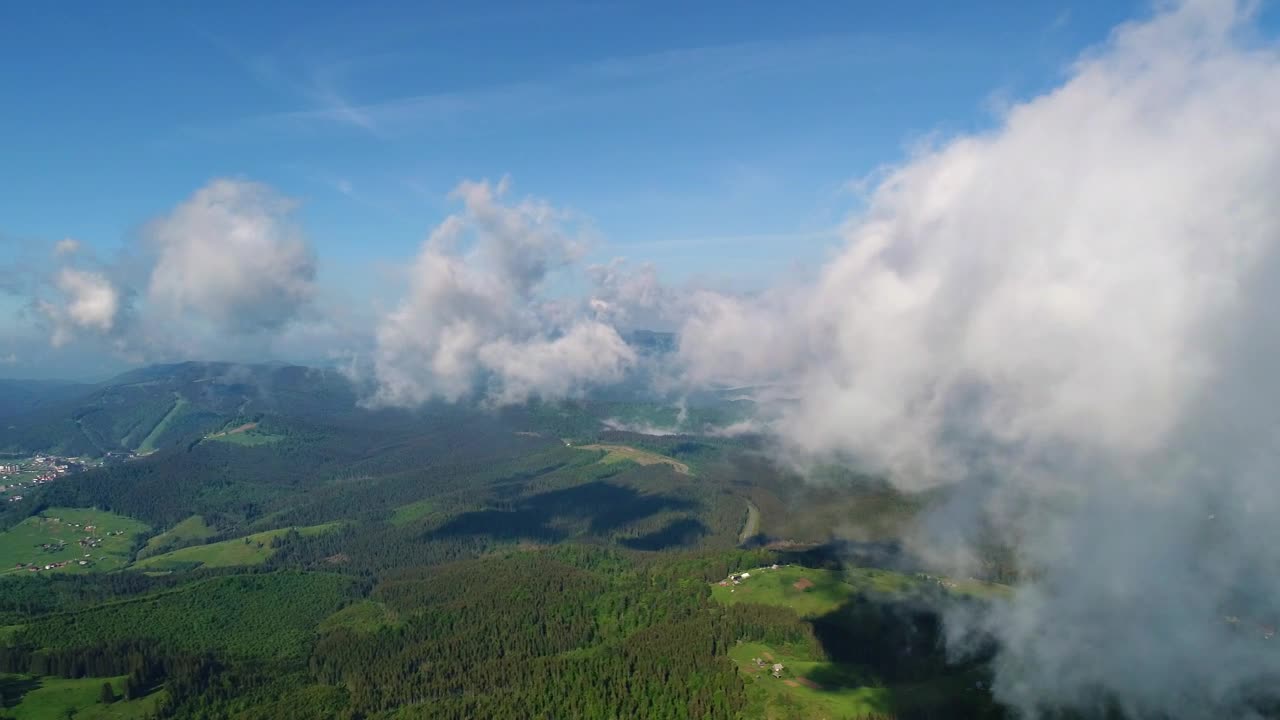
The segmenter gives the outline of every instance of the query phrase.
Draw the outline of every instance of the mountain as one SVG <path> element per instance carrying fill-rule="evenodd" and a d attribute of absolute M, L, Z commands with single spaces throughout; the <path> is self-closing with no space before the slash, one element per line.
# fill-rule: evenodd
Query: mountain
<path fill-rule="evenodd" d="M 22 416 L 37 410 L 42 407 L 76 397 L 86 392 L 91 386 L 80 383 L 64 381 L 0 379 L 0 397 L 3 401 L 0 405 L 0 421 L 13 417 Z"/>
<path fill-rule="evenodd" d="M 286 365 L 213 362 L 188 362 L 135 369 L 97 385 L 84 385 L 4 381 L 0 388 L 12 387 L 16 400 L 0 418 L 0 450 L 11 452 L 50 452 L 63 455 L 95 457 L 116 452 L 145 452 L 186 442 L 238 422 L 250 422 L 265 415 L 282 414 L 298 417 L 350 412 L 355 406 L 357 396 L 349 381 L 336 371 Z"/>

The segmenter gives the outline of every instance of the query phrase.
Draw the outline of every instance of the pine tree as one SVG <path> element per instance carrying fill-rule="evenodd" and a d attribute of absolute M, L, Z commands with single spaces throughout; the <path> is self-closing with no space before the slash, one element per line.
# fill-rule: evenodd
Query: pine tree
<path fill-rule="evenodd" d="M 116 695 L 110 682 L 104 682 L 101 689 L 100 696 L 100 702 L 103 704 L 112 704 L 116 699 Z"/>

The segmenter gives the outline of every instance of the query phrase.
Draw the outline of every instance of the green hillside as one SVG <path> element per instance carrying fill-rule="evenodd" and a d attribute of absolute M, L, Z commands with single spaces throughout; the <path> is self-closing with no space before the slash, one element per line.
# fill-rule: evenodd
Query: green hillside
<path fill-rule="evenodd" d="M 77 720 L 142 720 L 153 717 L 165 700 L 165 692 L 161 690 L 142 698 L 130 700 L 123 697 L 125 677 L 63 679 L 59 678 L 41 678 L 29 679 L 22 676 L 0 677 L 0 691 L 8 689 L 4 696 L 17 698 L 8 709 L 9 716 L 17 720 L 39 720 L 73 718 Z M 111 685 L 116 699 L 109 703 L 102 703 L 102 688 L 107 682 Z"/>
<path fill-rule="evenodd" d="M 338 528 L 339 522 L 307 527 L 284 528 L 252 534 L 247 536 L 207 544 L 191 546 L 141 559 L 134 564 L 135 569 L 161 570 L 179 568 L 189 569 L 199 567 L 211 568 L 244 565 L 256 565 L 265 562 L 275 551 L 277 546 L 274 541 L 292 532 L 305 536 L 329 532 Z"/>
<path fill-rule="evenodd" d="M 98 457 L 108 453 L 141 452 L 177 447 L 222 429 L 237 418 L 279 414 L 307 418 L 319 413 L 350 413 L 355 409 L 356 396 L 348 381 L 336 372 L 291 366 L 191 362 L 137 369 L 99 385 L 61 385 L 45 390 L 46 402 L 26 396 L 39 393 L 42 386 L 20 386 L 26 391 L 20 409 L 7 415 L 6 423 L 0 423 L 0 451 L 57 453 L 61 455 Z"/>
<path fill-rule="evenodd" d="M 0 576 L 18 573 L 48 572 L 67 573 L 100 572 L 120 569 L 129 563 L 136 537 L 148 531 L 146 525 L 131 518 L 106 511 L 80 508 L 54 507 L 28 518 L 0 533 Z"/>
<path fill-rule="evenodd" d="M 165 531 L 150 538 L 138 554 L 139 559 L 154 555 L 165 553 L 182 546 L 200 543 L 217 534 L 216 530 L 208 525 L 201 515 L 193 515 Z"/>

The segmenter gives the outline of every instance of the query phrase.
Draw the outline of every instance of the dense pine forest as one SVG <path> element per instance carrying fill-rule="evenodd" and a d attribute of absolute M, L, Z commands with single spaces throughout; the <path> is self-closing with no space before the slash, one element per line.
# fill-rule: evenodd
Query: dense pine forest
<path fill-rule="evenodd" d="M 610 429 L 600 419 L 646 412 L 635 398 L 530 405 L 499 410 L 440 404 L 414 412 L 361 409 L 334 375 L 293 368 L 231 368 L 185 365 L 141 371 L 77 395 L 62 388 L 47 404 L 31 403 L 31 424 L 2 438 L 8 453 L 95 457 L 94 468 L 61 477 L 2 509 L 5 538 L 78 507 L 139 522 L 149 530 L 130 538 L 132 564 L 110 572 L 13 569 L 0 578 L 0 712 L 28 716 L 28 702 L 59 679 L 104 679 L 99 704 L 131 718 L 807 718 L 815 716 L 874 718 L 1004 717 L 986 691 L 983 655 L 947 659 L 939 635 L 939 602 L 986 602 L 930 591 L 895 540 L 931 497 L 902 495 L 878 479 L 833 469 L 821 485 L 807 485 L 768 461 L 754 439 L 691 434 L 656 436 Z M 728 578 L 777 567 L 830 580 L 837 592 L 779 580 L 782 595 Z M 882 575 L 866 586 L 844 573 L 871 546 Z M 796 667 L 770 673 L 756 646 Z M 699 411 L 705 418 L 728 417 L 733 407 L 713 404 Z M 840 541 L 851 522 L 862 528 L 860 545 Z"/>

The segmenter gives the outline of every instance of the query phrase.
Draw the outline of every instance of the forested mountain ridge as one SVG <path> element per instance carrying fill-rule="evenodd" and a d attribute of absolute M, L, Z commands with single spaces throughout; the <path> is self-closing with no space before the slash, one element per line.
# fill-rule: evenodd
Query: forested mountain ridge
<path fill-rule="evenodd" d="M 41 385 L 20 381 L 5 381 L 29 394 L 43 392 L 44 402 L 27 401 L 22 411 L 9 414 L 0 430 L 0 450 L 15 452 L 53 452 L 61 455 L 95 457 L 110 453 L 145 452 L 182 443 L 218 429 L 235 420 L 275 413 L 301 417 L 350 412 L 357 400 L 351 384 L 336 371 L 293 366 L 195 362 L 139 368 L 97 385 L 58 385 L 55 394 L 40 390 Z"/>

